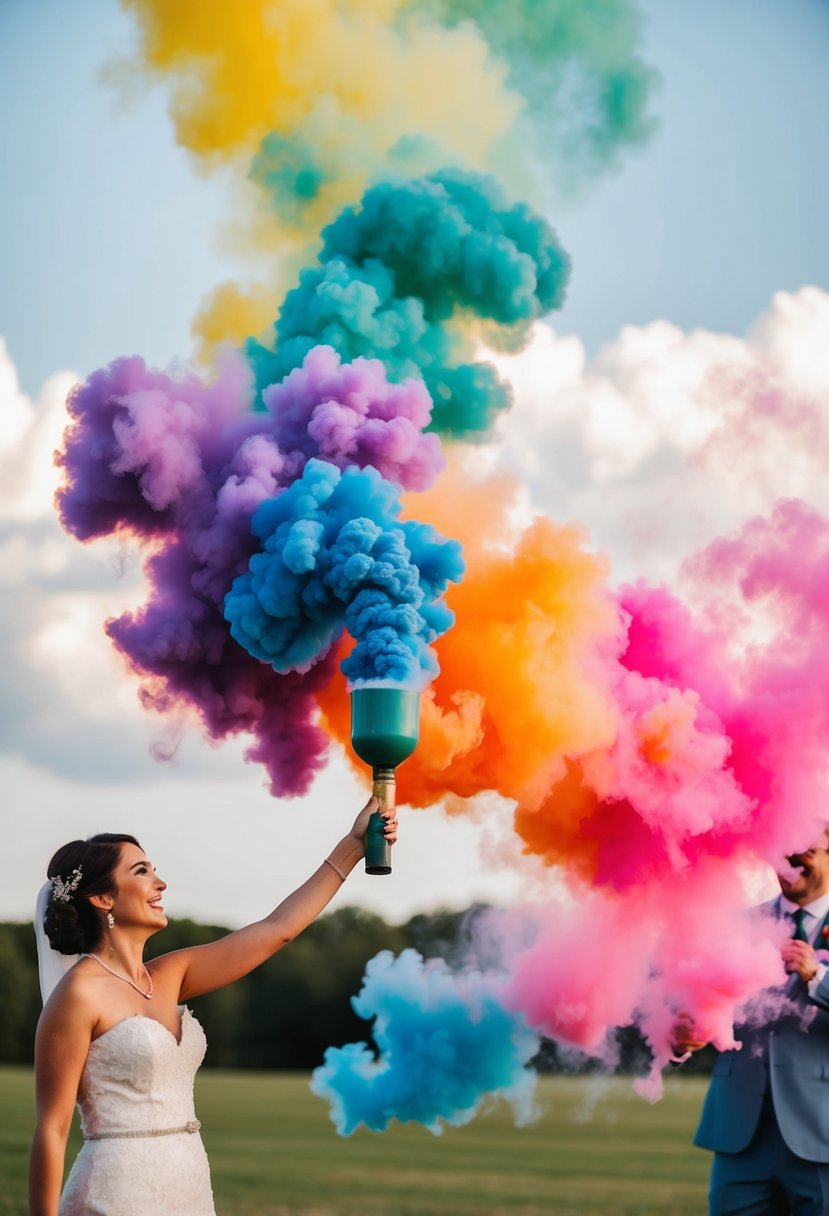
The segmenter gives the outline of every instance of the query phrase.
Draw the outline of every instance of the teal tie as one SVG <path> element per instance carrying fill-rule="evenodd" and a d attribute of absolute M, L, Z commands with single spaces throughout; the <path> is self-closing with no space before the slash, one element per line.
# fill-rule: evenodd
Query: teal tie
<path fill-rule="evenodd" d="M 805 928 L 804 920 L 807 915 L 804 908 L 798 908 L 793 918 L 794 926 L 794 931 L 792 935 L 792 939 L 808 942 L 809 938 Z"/>

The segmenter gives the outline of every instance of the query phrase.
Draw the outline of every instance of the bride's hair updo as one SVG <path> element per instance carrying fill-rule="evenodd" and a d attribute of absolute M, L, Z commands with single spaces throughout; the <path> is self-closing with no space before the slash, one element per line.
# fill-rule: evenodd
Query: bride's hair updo
<path fill-rule="evenodd" d="M 54 889 L 45 914 L 44 928 L 52 948 L 67 955 L 92 951 L 100 945 L 103 935 L 101 918 L 89 901 L 88 896 L 110 894 L 116 891 L 114 873 L 119 861 L 123 844 L 128 843 L 141 847 L 133 836 L 125 834 L 100 833 L 85 840 L 75 840 L 57 850 L 47 868 L 47 878 L 58 878 L 70 887 L 67 900 L 55 898 Z M 81 871 L 77 885 L 72 881 L 77 870 Z"/>

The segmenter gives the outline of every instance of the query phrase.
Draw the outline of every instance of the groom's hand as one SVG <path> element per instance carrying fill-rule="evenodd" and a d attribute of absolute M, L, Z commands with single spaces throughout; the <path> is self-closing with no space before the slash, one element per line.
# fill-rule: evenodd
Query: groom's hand
<path fill-rule="evenodd" d="M 781 950 L 781 954 L 787 973 L 797 973 L 804 982 L 808 983 L 816 976 L 818 969 L 818 961 L 813 948 L 809 943 L 794 939 L 790 939 L 785 942 Z"/>

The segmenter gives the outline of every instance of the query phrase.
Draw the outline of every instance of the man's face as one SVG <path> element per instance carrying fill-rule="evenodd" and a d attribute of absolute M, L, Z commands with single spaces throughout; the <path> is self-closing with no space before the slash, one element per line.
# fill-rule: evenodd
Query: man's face
<path fill-rule="evenodd" d="M 801 907 L 829 891 L 829 842 L 825 835 L 820 844 L 813 846 L 801 853 L 790 855 L 787 860 L 798 873 L 785 875 L 778 874 L 778 879 L 783 895 Z"/>

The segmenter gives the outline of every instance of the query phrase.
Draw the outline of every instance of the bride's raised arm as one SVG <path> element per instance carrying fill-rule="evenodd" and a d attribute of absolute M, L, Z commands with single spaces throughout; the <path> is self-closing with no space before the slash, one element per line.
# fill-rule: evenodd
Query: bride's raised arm
<path fill-rule="evenodd" d="M 364 856 L 366 831 L 371 814 L 379 809 L 377 800 L 372 797 L 356 818 L 349 833 L 338 842 L 318 868 L 303 884 L 288 896 L 266 917 L 215 942 L 162 955 L 149 964 L 156 984 L 178 989 L 178 999 L 182 1001 L 224 987 L 247 974 L 278 951 L 300 933 L 323 911 L 352 870 Z M 385 836 L 391 843 L 396 839 L 396 821 L 393 811 L 382 812 L 386 821 Z"/>

